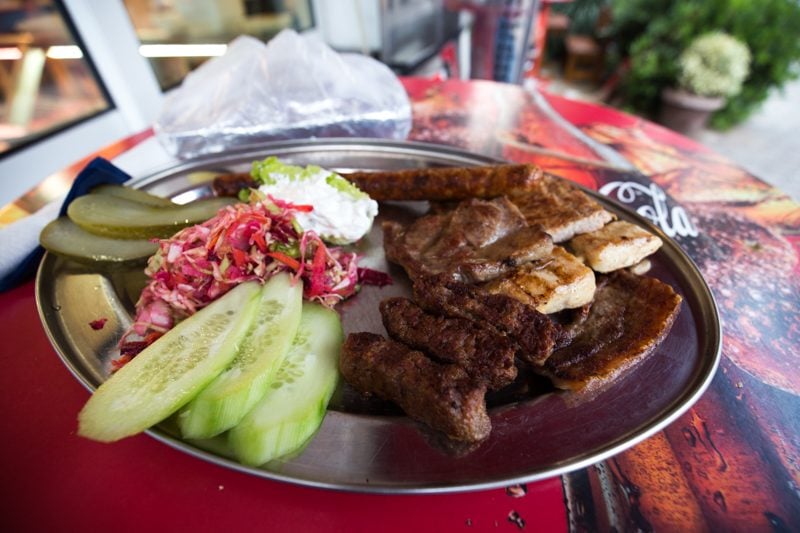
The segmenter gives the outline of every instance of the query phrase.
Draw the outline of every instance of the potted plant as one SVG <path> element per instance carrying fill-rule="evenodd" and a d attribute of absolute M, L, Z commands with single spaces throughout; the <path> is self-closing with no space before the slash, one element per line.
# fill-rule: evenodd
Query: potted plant
<path fill-rule="evenodd" d="M 748 47 L 737 39 L 723 32 L 713 32 L 698 37 L 682 52 L 678 60 L 678 88 L 667 87 L 662 92 L 662 102 L 659 121 L 664 125 L 679 132 L 689 134 L 697 132 L 705 125 L 710 115 L 724 106 L 728 97 L 738 94 L 749 72 L 750 54 Z"/>

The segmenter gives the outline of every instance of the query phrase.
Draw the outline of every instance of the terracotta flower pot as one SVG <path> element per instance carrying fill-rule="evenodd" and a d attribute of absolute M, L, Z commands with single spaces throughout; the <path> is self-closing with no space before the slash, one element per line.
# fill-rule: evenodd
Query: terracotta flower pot
<path fill-rule="evenodd" d="M 666 88 L 662 91 L 662 101 L 659 119 L 659 123 L 669 128 L 684 134 L 694 134 L 704 127 L 712 113 L 722 108 L 726 101 L 724 97 L 704 97 L 693 94 L 680 89 Z"/>

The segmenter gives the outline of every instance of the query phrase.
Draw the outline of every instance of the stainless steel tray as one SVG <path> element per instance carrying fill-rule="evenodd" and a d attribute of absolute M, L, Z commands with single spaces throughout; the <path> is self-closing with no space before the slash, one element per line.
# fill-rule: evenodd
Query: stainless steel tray
<path fill-rule="evenodd" d="M 590 397 L 549 391 L 533 397 L 500 396 L 491 402 L 492 436 L 474 449 L 453 446 L 402 415 L 388 404 L 363 401 L 345 385 L 336 395 L 320 431 L 298 455 L 257 468 L 246 467 L 229 458 L 224 440 L 184 441 L 169 421 L 147 432 L 154 438 L 201 459 L 262 477 L 310 486 L 367 492 L 416 493 L 474 490 L 542 479 L 584 467 L 625 450 L 665 427 L 693 404 L 709 384 L 718 364 L 721 344 L 720 323 L 713 296 L 694 264 L 673 241 L 642 217 L 591 191 L 586 191 L 620 217 L 640 224 L 664 239 L 664 246 L 654 257 L 652 275 L 672 285 L 684 298 L 683 307 L 668 337 L 651 357 L 609 388 Z M 61 359 L 79 381 L 92 391 L 106 379 L 117 340 L 130 323 L 132 310 L 142 284 L 141 270 L 102 273 L 47 253 L 41 264 L 36 283 L 36 298 L 44 328 Z M 490 164 L 497 160 L 449 148 L 418 143 L 354 140 L 280 143 L 179 164 L 135 181 L 136 186 L 154 193 L 184 200 L 208 193 L 206 171 L 246 170 L 252 161 L 272 154 L 295 164 L 314 164 L 342 171 L 357 169 L 391 169 L 433 166 Z M 392 273 L 396 284 L 385 288 L 367 287 L 356 297 L 339 306 L 346 332 L 365 331 L 384 332 L 376 306 L 382 298 L 410 292 L 403 272 L 385 262 L 380 227 L 378 223 L 358 247 L 368 265 Z M 425 205 L 406 203 L 381 205 L 382 217 L 414 217 Z M 102 317 L 109 320 L 104 328 L 95 332 L 88 323 Z"/>

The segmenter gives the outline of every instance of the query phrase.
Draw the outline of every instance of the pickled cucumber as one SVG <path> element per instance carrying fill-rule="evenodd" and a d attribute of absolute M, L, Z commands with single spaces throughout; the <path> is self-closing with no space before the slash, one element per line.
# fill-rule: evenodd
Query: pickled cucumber
<path fill-rule="evenodd" d="M 83 263 L 103 263 L 111 265 L 138 261 L 143 262 L 157 251 L 159 245 L 144 239 L 139 240 L 117 239 L 96 235 L 85 231 L 75 224 L 67 217 L 60 217 L 47 225 L 40 234 L 40 244 L 49 251 L 58 255 Z"/>
<path fill-rule="evenodd" d="M 305 444 L 317 430 L 323 421 L 329 401 L 338 383 L 338 361 L 343 335 L 340 319 L 336 312 L 315 303 L 304 302 L 299 328 L 287 355 L 265 395 L 229 433 L 229 444 L 240 461 L 248 465 L 260 465 L 275 458 L 289 454 Z"/>
<path fill-rule="evenodd" d="M 238 286 L 195 314 L 181 322 L 114 374 L 96 390 L 78 415 L 79 435 L 102 442 L 111 442 L 138 433 L 163 420 L 178 410 L 196 395 L 228 366 L 235 356 L 237 347 L 250 327 L 255 315 L 259 285 L 255 282 L 248 282 Z"/>
<path fill-rule="evenodd" d="M 121 185 L 111 184 L 104 184 L 92 189 L 91 193 L 105 195 L 113 196 L 133 201 L 138 203 L 158 207 L 168 207 L 176 205 L 169 199 L 157 196 L 138 189 Z"/>
<path fill-rule="evenodd" d="M 131 239 L 160 237 L 165 239 L 184 227 L 205 221 L 215 215 L 220 208 L 235 202 L 229 198 L 211 198 L 198 200 L 184 205 L 174 205 L 170 207 L 155 207 L 111 195 L 101 194 L 89 194 L 75 199 L 68 207 L 68 217 L 83 229 L 94 234 L 116 238 Z"/>
<path fill-rule="evenodd" d="M 178 423 L 184 438 L 209 438 L 235 426 L 265 393 L 276 371 L 282 363 L 295 336 L 301 317 L 303 287 L 301 282 L 294 283 L 290 275 L 284 273 L 271 278 L 261 291 L 256 317 L 230 366 L 195 397 L 179 414 Z"/>

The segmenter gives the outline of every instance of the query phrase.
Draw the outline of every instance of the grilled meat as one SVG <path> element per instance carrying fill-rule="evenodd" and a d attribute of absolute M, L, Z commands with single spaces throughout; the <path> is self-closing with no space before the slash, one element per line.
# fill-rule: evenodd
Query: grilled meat
<path fill-rule="evenodd" d="M 461 280 L 472 283 L 484 282 L 498 277 L 518 266 L 547 257 L 553 249 L 552 239 L 539 227 L 525 227 L 475 251 L 474 254 L 466 258 L 458 265 L 457 272 Z"/>
<path fill-rule="evenodd" d="M 609 223 L 599 230 L 575 236 L 568 244 L 575 255 L 585 261 L 595 271 L 605 273 L 635 265 L 659 249 L 662 244 L 661 238 L 632 223 L 618 220 Z"/>
<path fill-rule="evenodd" d="M 539 312 L 548 314 L 571 308 L 579 307 L 591 302 L 595 291 L 595 274 L 579 260 L 560 246 L 555 246 L 547 259 L 526 264 L 516 268 L 505 276 L 491 281 L 484 286 L 489 293 L 507 295 L 536 308 Z"/>
<path fill-rule="evenodd" d="M 561 326 L 560 335 L 556 343 L 556 349 L 569 345 L 581 330 L 582 325 L 588 319 L 593 301 L 583 306 L 571 309 L 567 309 L 553 315 L 553 319 Z"/>
<path fill-rule="evenodd" d="M 634 274 L 641 275 L 646 274 L 652 267 L 652 262 L 646 258 L 641 261 L 635 264 L 628 268 L 629 271 Z"/>
<path fill-rule="evenodd" d="M 530 164 L 513 165 L 508 164 L 479 167 L 447 168 L 428 168 L 378 172 L 354 172 L 343 176 L 377 201 L 404 200 L 458 200 L 472 198 L 490 198 L 506 194 L 521 193 L 531 190 L 542 175 L 541 168 Z"/>
<path fill-rule="evenodd" d="M 414 299 L 423 309 L 434 314 L 463 318 L 491 329 L 512 339 L 518 346 L 517 356 L 524 361 L 539 366 L 549 357 L 560 335 L 560 328 L 547 317 L 529 306 L 511 297 L 500 294 L 490 294 L 478 287 L 456 281 L 446 276 L 422 276 L 414 280 L 413 289 Z"/>
<path fill-rule="evenodd" d="M 489 201 L 473 199 L 462 202 L 452 210 L 423 216 L 407 227 L 392 222 L 384 224 L 384 247 L 388 259 L 403 266 L 411 278 L 421 275 L 446 273 L 458 280 L 469 282 L 487 281 L 505 273 L 517 266 L 546 256 L 552 248 L 551 238 L 539 228 L 530 228 L 516 207 L 503 196 Z"/>
<path fill-rule="evenodd" d="M 420 352 L 411 349 L 402 344 L 371 333 L 353 333 L 348 336 L 343 346 L 340 358 L 340 370 L 345 379 L 356 389 L 363 393 L 371 393 L 398 404 L 407 415 L 445 433 L 452 439 L 464 441 L 479 441 L 490 435 L 491 425 L 485 403 L 486 384 L 477 384 L 461 366 L 453 364 L 443 364 L 433 361 Z"/>
<path fill-rule="evenodd" d="M 444 228 L 444 233 L 454 240 L 475 250 L 489 245 L 527 226 L 525 219 L 516 206 L 503 196 L 489 200 L 471 199 L 461 202 L 450 214 L 449 220 L 450 224 Z M 446 240 L 443 245 L 449 244 Z"/>
<path fill-rule="evenodd" d="M 541 225 L 556 243 L 567 241 L 576 235 L 597 230 L 613 219 L 614 215 L 609 212 L 574 185 L 563 179 L 544 175 L 535 182 L 530 190 L 523 194 L 509 193 L 510 200 L 520 209 L 530 226 Z"/>
<path fill-rule="evenodd" d="M 240 191 L 247 188 L 254 188 L 259 186 L 249 173 L 230 173 L 215 177 L 212 183 L 212 188 L 216 196 L 231 197 L 237 197 Z"/>
<path fill-rule="evenodd" d="M 458 364 L 463 367 L 476 382 L 485 382 L 490 390 L 497 390 L 513 382 L 517 375 L 517 370 L 514 363 L 516 348 L 516 344 L 509 339 L 495 332 L 462 318 L 450 318 L 428 314 L 413 302 L 405 298 L 390 298 L 380 303 L 380 310 L 385 327 L 391 338 L 426 354 L 441 362 Z"/>
<path fill-rule="evenodd" d="M 646 358 L 667 335 L 679 311 L 682 298 L 668 285 L 652 278 L 639 276 L 620 270 L 602 278 L 586 320 L 576 324 L 571 344 L 553 352 L 544 365 L 543 373 L 549 377 L 557 387 L 572 390 L 591 389 L 614 380 L 622 372 Z"/>

